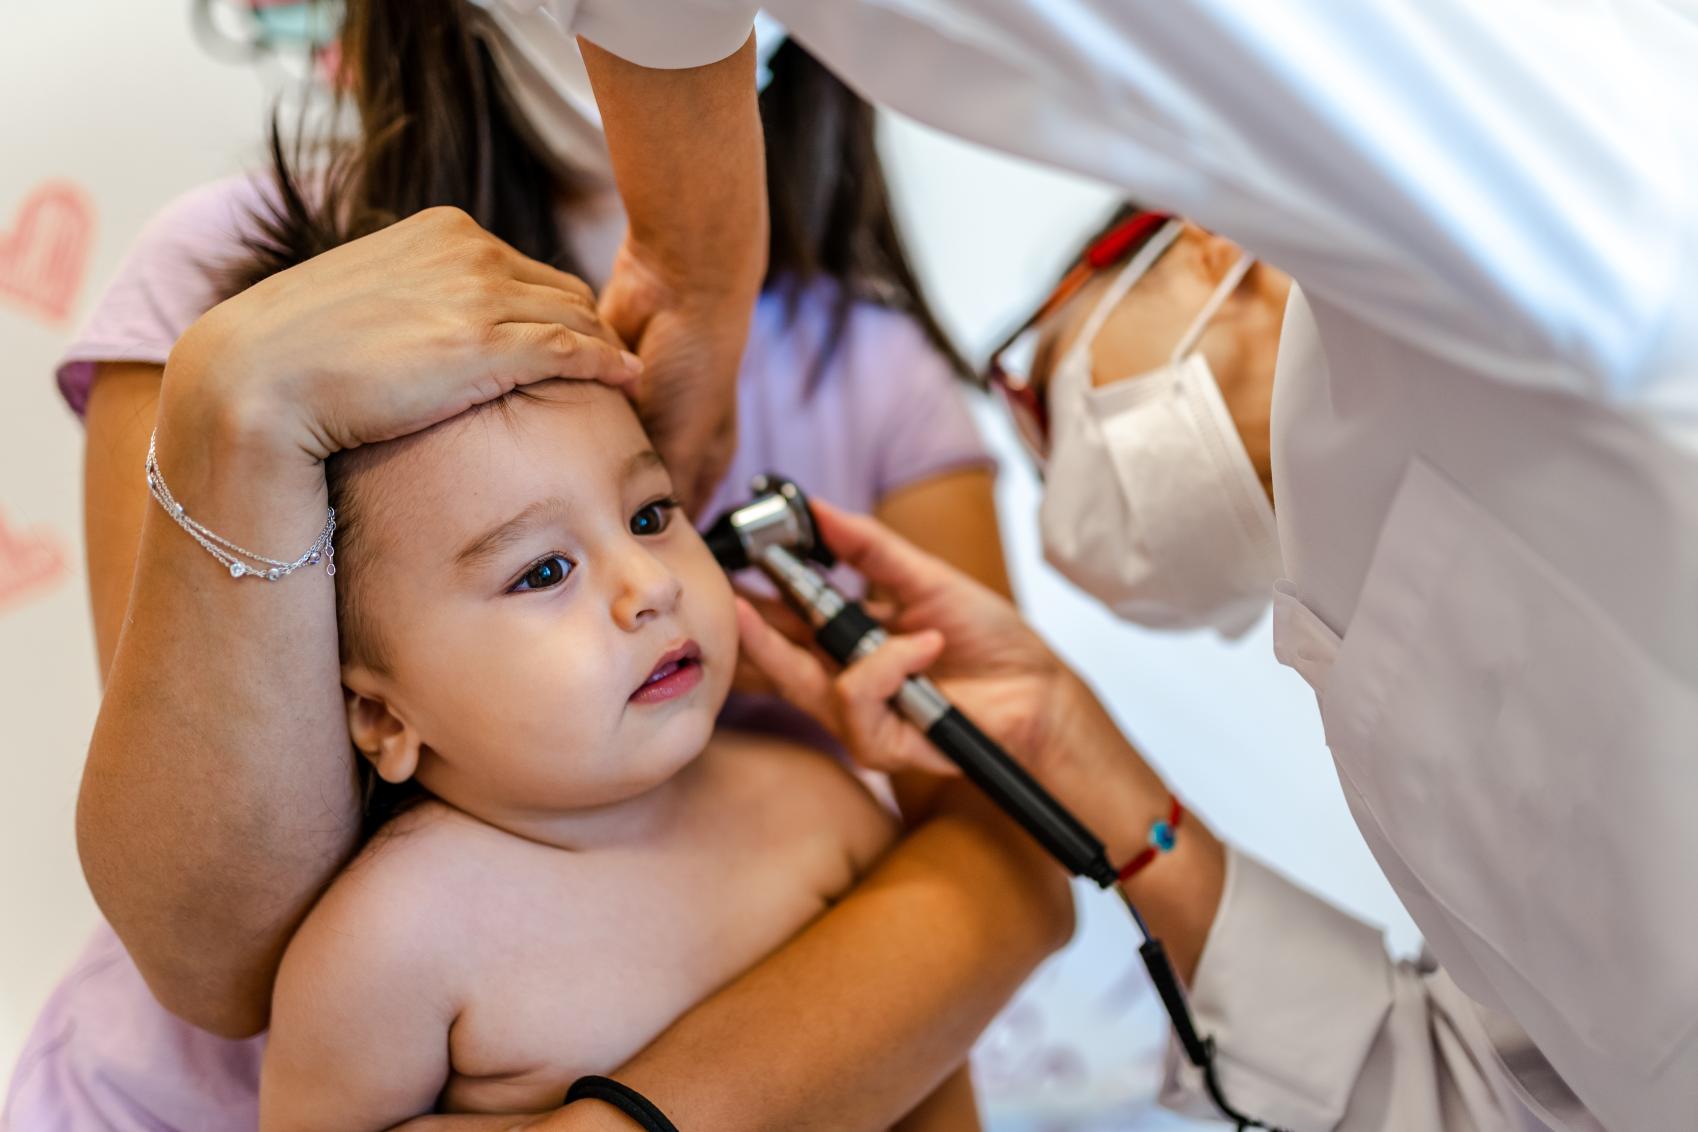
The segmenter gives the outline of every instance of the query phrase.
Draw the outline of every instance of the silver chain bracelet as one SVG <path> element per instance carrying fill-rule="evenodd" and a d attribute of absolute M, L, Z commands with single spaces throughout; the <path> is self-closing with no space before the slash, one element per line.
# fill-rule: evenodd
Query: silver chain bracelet
<path fill-rule="evenodd" d="M 146 464 L 146 472 L 150 494 L 176 523 L 228 570 L 233 579 L 249 576 L 275 582 L 303 567 L 324 562 L 326 575 L 335 575 L 333 539 L 336 527 L 335 508 L 329 508 L 324 527 L 307 550 L 291 563 L 273 559 L 246 549 L 218 535 L 186 514 L 184 507 L 171 494 L 159 469 L 155 449 L 156 431 L 150 438 Z"/>

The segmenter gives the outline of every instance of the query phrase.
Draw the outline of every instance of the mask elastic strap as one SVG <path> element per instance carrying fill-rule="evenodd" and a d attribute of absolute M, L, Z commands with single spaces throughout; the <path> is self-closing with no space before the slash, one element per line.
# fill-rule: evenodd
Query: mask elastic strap
<path fill-rule="evenodd" d="M 1075 352 L 1089 351 L 1095 338 L 1110 315 L 1130 290 L 1150 269 L 1183 232 L 1184 222 L 1178 218 L 1167 222 L 1133 257 L 1121 271 L 1084 323 L 1075 341 Z"/>
<path fill-rule="evenodd" d="M 1256 261 L 1252 255 L 1244 254 L 1229 270 L 1194 321 L 1187 330 L 1173 353 L 1172 360 L 1177 363 L 1191 353 L 1214 316 L 1235 291 Z"/>

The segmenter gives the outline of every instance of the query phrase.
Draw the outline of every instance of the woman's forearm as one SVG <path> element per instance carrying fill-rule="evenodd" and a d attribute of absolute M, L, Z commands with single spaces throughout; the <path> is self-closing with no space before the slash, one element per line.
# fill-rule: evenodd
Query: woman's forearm
<path fill-rule="evenodd" d="M 161 385 L 158 367 L 105 367 L 90 398 L 87 446 L 89 575 L 102 657 L 112 658 L 79 798 L 77 825 L 80 856 L 94 896 L 162 1004 L 199 1026 L 234 1037 L 263 1027 L 275 969 L 292 929 L 355 842 L 357 803 L 341 703 L 332 580 L 319 569 L 307 568 L 277 582 L 233 578 L 148 498 L 141 464 L 158 405 L 159 461 L 168 483 L 189 514 L 232 541 L 273 557 L 292 558 L 315 537 L 325 518 L 324 477 L 311 462 L 272 451 L 257 440 L 255 422 L 215 408 L 199 394 L 191 359 L 175 357 Z"/>
<path fill-rule="evenodd" d="M 751 303 L 764 275 L 768 234 L 763 135 L 756 96 L 753 35 L 743 48 L 726 59 L 704 66 L 671 70 L 641 67 L 581 39 L 579 43 L 598 103 L 633 242 L 655 259 L 662 277 L 672 286 L 709 296 L 730 294 Z"/>
<path fill-rule="evenodd" d="M 1050 791 L 1103 840 L 1110 862 L 1118 867 L 1131 860 L 1147 846 L 1152 823 L 1169 815 L 1172 799 L 1168 787 L 1126 739 L 1099 700 L 1075 677 L 1070 677 L 1060 692 L 1062 722 L 1050 743 L 1057 754 L 1043 759 L 1032 770 Z M 1191 980 L 1219 908 L 1225 882 L 1225 854 L 1221 843 L 1196 815 L 1185 816 L 1172 851 L 1158 857 L 1123 885 L 1126 896 L 1136 905 L 1153 934 L 1161 939 L 1181 979 Z"/>
<path fill-rule="evenodd" d="M 840 1132 L 888 1128 L 912 1110 L 961 1064 L 979 1033 L 1038 964 L 1070 937 L 1074 916 L 1065 877 L 1024 837 L 965 784 L 952 784 L 934 816 L 914 831 L 843 901 L 762 963 L 687 1014 L 615 1075 L 654 1100 L 680 1127 L 699 1132 L 753 1132 L 824 1128 Z M 565 1132 L 579 1128 L 572 1109 L 543 1126 Z"/>

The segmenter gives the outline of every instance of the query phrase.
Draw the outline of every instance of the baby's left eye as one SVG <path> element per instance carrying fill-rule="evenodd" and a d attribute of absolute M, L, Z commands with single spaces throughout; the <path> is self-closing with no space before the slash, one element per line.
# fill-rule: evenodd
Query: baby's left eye
<path fill-rule="evenodd" d="M 676 499 L 667 498 L 646 504 L 633 515 L 630 522 L 630 530 L 634 535 L 643 536 L 657 535 L 667 529 L 670 524 L 673 513 L 680 505 Z"/>
<path fill-rule="evenodd" d="M 553 588 L 563 583 L 574 566 L 564 555 L 554 554 L 533 564 L 512 588 L 516 592 L 531 591 Z"/>

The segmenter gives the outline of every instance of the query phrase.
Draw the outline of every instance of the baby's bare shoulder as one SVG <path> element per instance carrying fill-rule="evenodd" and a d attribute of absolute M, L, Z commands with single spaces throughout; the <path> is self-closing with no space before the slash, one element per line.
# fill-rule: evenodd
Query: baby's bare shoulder
<path fill-rule="evenodd" d="M 839 760 L 803 743 L 778 737 L 726 730 L 716 736 L 705 753 L 722 788 L 732 796 L 740 812 L 766 820 L 777 834 L 816 837 L 831 831 L 841 835 L 857 873 L 885 850 L 896 835 L 896 821 Z"/>
<path fill-rule="evenodd" d="M 352 941 L 367 940 L 387 953 L 408 955 L 422 963 L 453 951 L 454 934 L 466 920 L 466 900 L 486 883 L 503 851 L 500 834 L 435 800 L 426 800 L 393 819 L 373 836 L 331 884 L 312 911 L 300 934 L 325 934 Z"/>

